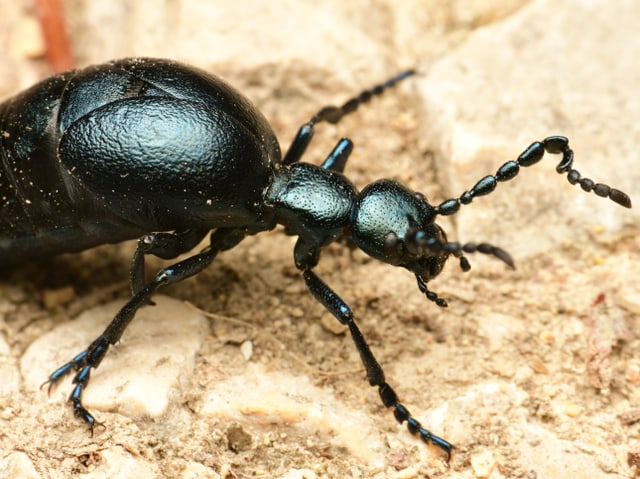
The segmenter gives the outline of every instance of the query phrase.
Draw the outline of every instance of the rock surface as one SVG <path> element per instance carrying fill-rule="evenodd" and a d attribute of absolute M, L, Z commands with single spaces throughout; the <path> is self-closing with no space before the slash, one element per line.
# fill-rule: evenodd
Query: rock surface
<path fill-rule="evenodd" d="M 396 423 L 367 382 L 348 334 L 327 325 L 332 319 L 310 297 L 292 262 L 293 240 L 278 230 L 249 238 L 195 278 L 162 291 L 154 307 L 144 307 L 92 376 L 84 401 L 102 423 L 92 437 L 64 402 L 72 387 L 66 379 L 49 397 L 38 388 L 49 372 L 89 345 L 129 297 L 126 281 L 133 245 L 128 243 L 25 266 L 0 276 L 0 478 L 196 477 L 375 478 L 631 477 L 638 472 L 628 462 L 640 446 L 636 409 L 640 401 L 639 214 L 571 186 L 553 171 L 557 158 L 546 158 L 443 223 L 451 240 L 495 242 L 515 256 L 516 272 L 482 255 L 468 255 L 474 269 L 463 275 L 453 263 L 429 286 L 449 301 L 449 309 L 439 309 L 422 298 L 411 275 L 338 246 L 327 248 L 316 271 L 350 304 L 390 383 L 420 422 L 457 446 L 449 465 L 436 448 L 427 447 Z M 349 135 L 357 145 L 345 172 L 359 188 L 380 177 L 398 178 L 436 203 L 461 193 L 535 141 L 554 133 L 568 136 L 575 151 L 575 167 L 587 177 L 616 186 L 640 202 L 640 182 L 635 141 L 640 123 L 638 36 L 640 4 L 623 0 L 403 1 L 247 2 L 149 1 L 65 2 L 72 44 L 81 65 L 124 56 L 164 56 L 186 61 L 224 76 L 248 95 L 270 120 L 283 145 L 318 108 L 344 99 L 410 65 L 421 73 L 334 126 L 320 125 L 305 161 L 319 163 L 340 137 Z M 30 1 L 0 0 L 0 99 L 47 75 Z M 149 273 L 166 263 L 149 260 Z"/>

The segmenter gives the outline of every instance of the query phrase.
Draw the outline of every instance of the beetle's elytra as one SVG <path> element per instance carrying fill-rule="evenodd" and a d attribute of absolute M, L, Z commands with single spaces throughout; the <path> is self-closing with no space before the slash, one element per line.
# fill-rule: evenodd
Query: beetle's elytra
<path fill-rule="evenodd" d="M 49 375 L 50 388 L 71 371 L 75 372 L 70 400 L 75 413 L 93 429 L 96 420 L 82 404 L 82 391 L 87 387 L 91 370 L 98 367 L 109 347 L 117 342 L 140 306 L 148 305 L 157 288 L 194 276 L 208 266 L 219 252 L 235 247 L 244 237 L 283 225 L 287 234 L 298 236 L 293 258 L 311 294 L 342 323 L 347 325 L 365 368 L 370 385 L 378 387 L 381 400 L 410 431 L 450 454 L 453 446 L 423 427 L 399 400 L 355 322 L 351 308 L 313 270 L 325 245 L 346 238 L 371 257 L 414 273 L 421 293 L 441 307 L 447 303 L 426 285 L 440 273 L 450 255 L 456 257 L 465 272 L 470 266 L 463 253 L 477 252 L 494 256 L 513 267 L 509 253 L 490 244 L 448 242 L 445 232 L 435 222 L 438 216 L 453 214 L 476 197 L 491 193 L 499 182 L 513 179 L 521 168 L 535 164 L 547 153 L 563 155 L 556 169 L 573 183 L 630 209 L 631 201 L 624 192 L 581 176 L 573 167 L 573 152 L 564 136 L 551 136 L 526 148 L 516 160 L 505 162 L 494 175 L 487 175 L 461 195 L 431 206 L 423 196 L 392 180 L 379 180 L 358 191 L 342 173 L 353 146 L 350 140 L 341 138 L 320 167 L 300 161 L 313 136 L 315 124 L 325 121 L 335 123 L 377 94 L 414 73 L 408 70 L 346 102 L 342 107 L 325 107 L 301 127 L 283 158 L 279 144 L 268 122 L 242 95 L 221 80 L 202 71 L 170 61 L 153 59 L 125 59 L 57 75 L 0 104 L 0 265 L 17 265 L 32 258 L 82 250 L 99 244 L 139 238 L 130 273 L 132 296 L 105 330 L 86 349 Z M 191 250 L 209 233 L 210 247 L 159 271 L 151 281 L 144 277 L 144 257 L 149 254 L 170 260 Z"/>

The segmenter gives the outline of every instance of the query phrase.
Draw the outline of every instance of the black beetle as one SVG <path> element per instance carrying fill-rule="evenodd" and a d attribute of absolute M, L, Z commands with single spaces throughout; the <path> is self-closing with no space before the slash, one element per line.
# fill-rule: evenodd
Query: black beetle
<path fill-rule="evenodd" d="M 630 208 L 631 201 L 625 193 L 582 177 L 572 166 L 573 154 L 565 137 L 553 136 L 533 143 L 514 161 L 507 162 L 463 194 L 433 207 L 423 196 L 392 180 L 375 181 L 359 192 L 342 173 L 353 146 L 349 139 L 341 139 L 320 167 L 300 162 L 318 122 L 335 123 L 369 99 L 414 73 L 408 70 L 346 102 L 342 107 L 325 107 L 300 128 L 285 157 L 281 156 L 279 144 L 267 121 L 244 97 L 221 80 L 202 71 L 170 61 L 151 59 L 125 59 L 57 75 L 0 104 L 1 161 L 0 170 L 0 264 L 8 267 L 37 257 L 82 250 L 99 244 L 139 238 L 131 269 L 132 297 L 103 332 L 88 348 L 48 376 L 49 389 L 73 369 L 75 386 L 69 398 L 75 413 L 93 428 L 95 419 L 80 402 L 92 369 L 98 367 L 109 347 L 118 341 L 139 307 L 150 303 L 153 293 L 161 286 L 174 283 L 203 271 L 219 252 L 235 247 L 244 237 L 283 225 L 287 234 L 298 236 L 293 256 L 311 294 L 342 323 L 347 325 L 365 368 L 370 385 L 377 386 L 384 406 L 393 408 L 397 421 L 407 423 L 409 431 L 436 445 L 450 455 L 453 445 L 424 428 L 398 399 L 355 322 L 350 307 L 313 272 L 323 246 L 338 240 L 349 240 L 371 257 L 413 272 L 421 292 L 440 307 L 447 303 L 427 288 L 427 282 L 439 275 L 450 254 L 458 258 L 463 271 L 471 268 L 463 253 L 478 252 L 493 255 L 513 268 L 511 257 L 504 250 L 489 244 L 448 242 L 445 233 L 435 222 L 438 215 L 452 215 L 476 197 L 491 193 L 499 182 L 515 178 L 520 168 L 535 164 L 547 153 L 563 154 L 556 172 L 566 173 L 569 182 Z M 211 231 L 209 247 L 158 272 L 151 282 L 144 278 L 144 256 L 150 254 L 169 260 L 192 249 Z"/>

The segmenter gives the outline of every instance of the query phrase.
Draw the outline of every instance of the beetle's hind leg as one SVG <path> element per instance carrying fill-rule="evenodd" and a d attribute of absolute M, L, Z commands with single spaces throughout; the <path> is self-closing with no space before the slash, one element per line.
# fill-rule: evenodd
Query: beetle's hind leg
<path fill-rule="evenodd" d="M 65 376 L 73 370 L 78 371 L 72 380 L 75 386 L 69 398 L 73 408 L 75 416 L 81 418 L 88 424 L 92 434 L 96 423 L 95 419 L 81 403 L 81 395 L 89 380 L 91 368 L 96 368 L 106 353 L 109 345 L 105 340 L 104 334 L 93 341 L 90 346 L 79 354 L 75 356 L 72 360 L 60 367 L 50 374 L 46 382 L 41 385 L 41 389 L 47 383 L 49 395 L 54 386 Z"/>
<path fill-rule="evenodd" d="M 157 232 L 143 235 L 138 241 L 137 247 L 132 260 L 130 279 L 132 294 L 136 294 L 140 292 L 146 284 L 144 272 L 145 255 L 153 255 L 163 259 L 173 259 L 180 255 L 189 251 L 199 244 L 209 231 L 208 229 L 187 229 L 187 230 L 170 233 Z"/>
<path fill-rule="evenodd" d="M 200 272 L 211 263 L 219 251 L 230 249 L 241 241 L 245 235 L 244 231 L 236 229 L 217 229 L 211 236 L 211 244 L 206 250 L 159 271 L 154 279 L 139 290 L 133 296 L 118 313 L 101 335 L 92 342 L 87 349 L 78 354 L 74 358 L 51 373 L 43 385 L 48 384 L 48 392 L 64 377 L 73 371 L 77 371 L 72 381 L 75 385 L 69 397 L 75 415 L 83 419 L 89 426 L 92 432 L 96 423 L 95 418 L 82 404 L 82 394 L 90 379 L 91 370 L 97 368 L 104 358 L 110 346 L 118 342 L 139 308 L 149 303 L 153 294 L 161 286 L 179 282 Z"/>
<path fill-rule="evenodd" d="M 82 395 L 87 386 L 90 379 L 91 370 L 97 368 L 104 358 L 110 346 L 118 342 L 139 308 L 149 303 L 154 292 L 162 285 L 175 283 L 200 272 L 204 268 L 209 265 L 215 256 L 216 252 L 209 251 L 191 257 L 159 272 L 154 280 L 148 284 L 130 299 L 106 328 L 104 332 L 93 341 L 86 350 L 75 356 L 72 360 L 55 370 L 44 384 L 49 384 L 49 392 L 61 379 L 72 371 L 77 371 L 72 381 L 75 385 L 69 397 L 75 416 L 83 419 L 89 426 L 92 432 L 95 424 L 95 417 L 82 405 Z"/>

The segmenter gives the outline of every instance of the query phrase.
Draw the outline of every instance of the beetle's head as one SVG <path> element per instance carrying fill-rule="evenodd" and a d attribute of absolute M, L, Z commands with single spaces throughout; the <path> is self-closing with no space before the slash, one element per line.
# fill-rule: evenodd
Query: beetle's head
<path fill-rule="evenodd" d="M 426 201 L 423 195 L 412 191 L 395 181 L 389 180 L 380 180 L 365 187 L 360 194 L 352 218 L 352 238 L 358 247 L 372 257 L 390 264 L 406 268 L 426 282 L 438 275 L 442 269 L 450 253 L 440 246 L 447 243 L 445 232 L 434 222 L 437 215 L 436 209 Z"/>
<path fill-rule="evenodd" d="M 389 180 L 380 180 L 365 187 L 358 197 L 351 219 L 351 237 L 358 247 L 372 257 L 390 264 L 404 267 L 415 274 L 420 289 L 428 299 L 440 306 L 446 306 L 446 301 L 427 289 L 426 283 L 441 272 L 450 254 L 458 257 L 463 271 L 467 271 L 471 268 L 463 253 L 477 252 L 494 256 L 513 268 L 513 261 L 506 251 L 487 243 L 467 243 L 463 245 L 456 242 L 448 242 L 444 230 L 434 222 L 437 215 L 451 215 L 460 207 L 460 200 L 450 199 L 435 207 L 428 203 L 423 195 L 412 191 L 395 181 Z"/>

